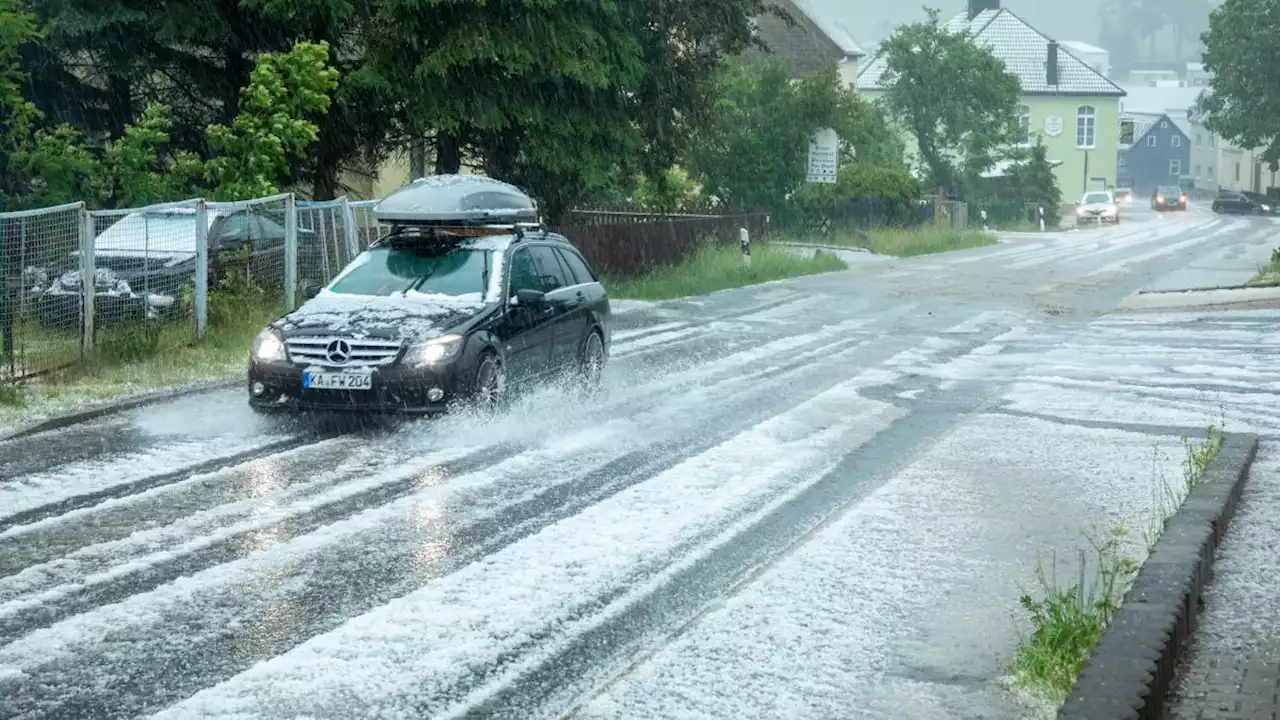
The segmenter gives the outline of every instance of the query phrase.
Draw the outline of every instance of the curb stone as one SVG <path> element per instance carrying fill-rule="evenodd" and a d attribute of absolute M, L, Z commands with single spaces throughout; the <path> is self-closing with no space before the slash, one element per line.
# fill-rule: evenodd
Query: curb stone
<path fill-rule="evenodd" d="M 7 433 L 0 435 L 1 443 L 67 427 L 105 416 L 160 402 L 236 386 L 243 382 L 243 378 L 238 377 L 230 379 L 219 380 L 126 397 L 119 400 L 95 405 L 88 408 L 29 424 Z"/>
<path fill-rule="evenodd" d="M 1256 289 L 1267 289 L 1280 287 L 1280 282 L 1268 281 L 1270 282 L 1197 287 L 1178 289 L 1141 289 L 1135 294 L 1142 295 L 1194 293 L 1222 291 L 1230 291 Z"/>
<path fill-rule="evenodd" d="M 1059 720 L 1132 720 L 1165 717 L 1165 703 L 1175 681 L 1178 664 L 1187 649 L 1196 626 L 1203 590 L 1209 581 L 1218 548 L 1237 505 L 1260 442 L 1256 435 L 1229 433 L 1219 453 L 1204 470 L 1204 482 L 1192 490 L 1180 508 L 1170 518 L 1116 614 L 1092 652 L 1057 716 Z"/>

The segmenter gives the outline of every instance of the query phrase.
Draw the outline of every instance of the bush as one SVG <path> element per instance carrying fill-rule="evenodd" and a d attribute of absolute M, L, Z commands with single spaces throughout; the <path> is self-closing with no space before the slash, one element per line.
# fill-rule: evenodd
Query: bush
<path fill-rule="evenodd" d="M 806 230 L 828 227 L 845 228 L 890 225 L 908 225 L 917 223 L 915 207 L 921 192 L 920 184 L 905 169 L 862 163 L 854 163 L 840 168 L 836 184 L 807 183 L 791 197 L 796 224 Z"/>

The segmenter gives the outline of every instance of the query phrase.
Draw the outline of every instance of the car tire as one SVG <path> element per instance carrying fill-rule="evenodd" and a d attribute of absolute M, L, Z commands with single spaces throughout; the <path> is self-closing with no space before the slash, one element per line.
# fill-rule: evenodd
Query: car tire
<path fill-rule="evenodd" d="M 589 393 L 598 389 L 601 383 L 604 368 L 607 362 L 607 353 L 600 330 L 593 328 L 584 339 L 579 353 L 578 370 L 582 388 Z"/>
<path fill-rule="evenodd" d="M 495 410 L 500 407 L 505 399 L 505 375 L 503 371 L 502 364 L 496 353 L 487 350 L 481 356 L 472 377 L 468 393 L 468 399 L 478 408 L 482 410 Z"/>

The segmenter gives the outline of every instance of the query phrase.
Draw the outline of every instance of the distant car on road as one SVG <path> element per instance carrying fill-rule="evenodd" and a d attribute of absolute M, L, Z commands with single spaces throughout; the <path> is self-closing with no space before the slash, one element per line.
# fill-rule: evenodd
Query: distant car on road
<path fill-rule="evenodd" d="M 514 186 L 483 177 L 448 175 L 421 179 L 392 193 L 375 208 L 375 218 L 392 229 L 351 262 L 326 288 L 309 288 L 304 305 L 271 323 L 257 338 L 250 353 L 248 373 L 249 404 L 256 410 L 341 410 L 425 414 L 442 412 L 462 400 L 489 407 L 498 403 L 507 388 L 570 372 L 589 388 L 600 380 L 611 337 L 611 310 L 605 289 L 582 255 L 565 238 L 541 228 L 534 202 Z"/>
<path fill-rule="evenodd" d="M 1133 203 L 1134 199 L 1134 191 L 1130 188 L 1116 188 L 1113 192 L 1116 202 L 1120 204 L 1129 205 Z"/>
<path fill-rule="evenodd" d="M 1157 211 L 1174 211 L 1187 209 L 1187 195 L 1177 186 L 1160 186 L 1152 193 L 1151 208 Z"/>
<path fill-rule="evenodd" d="M 1094 222 L 1101 224 L 1109 222 L 1117 225 L 1120 221 L 1120 214 L 1118 205 L 1110 191 L 1092 191 L 1084 194 L 1077 210 L 1077 223 Z"/>
<path fill-rule="evenodd" d="M 1221 191 L 1211 204 L 1212 212 L 1223 214 L 1271 214 L 1272 206 L 1268 203 L 1264 203 L 1253 199 L 1246 193 L 1235 191 Z"/>

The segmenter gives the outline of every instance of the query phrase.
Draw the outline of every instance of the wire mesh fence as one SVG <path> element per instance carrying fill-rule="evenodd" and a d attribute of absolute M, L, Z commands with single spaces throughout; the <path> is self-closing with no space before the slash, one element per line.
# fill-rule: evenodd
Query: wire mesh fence
<path fill-rule="evenodd" d="M 297 203 L 297 235 L 299 282 L 301 288 L 313 287 L 328 284 L 368 243 L 361 243 L 354 215 L 347 200 L 341 198 L 333 201 Z"/>
<path fill-rule="evenodd" d="M 82 202 L 32 211 L 0 213 L 0 373 L 0 380 L 26 378 L 71 365 L 81 360 L 83 354 L 84 298 L 79 282 L 81 241 L 88 221 Z"/>
<path fill-rule="evenodd" d="M 379 201 L 358 201 L 349 203 L 350 211 L 353 217 L 355 232 L 359 250 L 365 249 L 375 240 L 390 231 L 390 226 L 378 222 L 374 215 L 374 209 Z"/>

